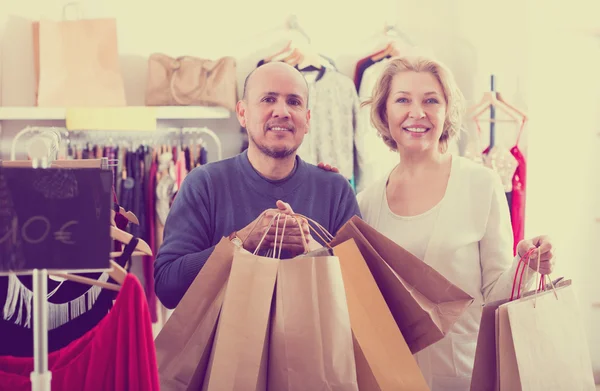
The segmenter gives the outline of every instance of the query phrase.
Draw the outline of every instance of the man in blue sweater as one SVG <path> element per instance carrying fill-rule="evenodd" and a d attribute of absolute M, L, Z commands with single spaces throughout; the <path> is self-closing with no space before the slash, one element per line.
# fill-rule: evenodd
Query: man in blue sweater
<path fill-rule="evenodd" d="M 248 130 L 249 148 L 235 157 L 199 167 L 189 173 L 178 192 L 167 219 L 164 231 L 164 240 L 155 260 L 155 288 L 157 296 L 167 308 L 176 307 L 220 240 L 225 236 L 250 251 L 254 251 L 276 211 L 288 214 L 295 212 L 315 220 L 333 234 L 351 217 L 360 213 L 354 193 L 349 183 L 343 176 L 304 162 L 296 153 L 309 129 L 310 113 L 308 106 L 308 85 L 302 74 L 294 68 L 282 62 L 267 63 L 254 70 L 245 81 L 243 99 L 237 103 L 236 112 L 240 124 Z M 301 228 L 307 236 L 311 250 L 323 245 L 311 237 L 306 224 L 299 226 L 292 218 L 286 224 L 282 258 L 289 258 L 304 252 L 300 232 Z M 274 230 L 273 226 L 261 248 L 272 245 Z M 255 222 L 258 228 L 250 232 Z"/>

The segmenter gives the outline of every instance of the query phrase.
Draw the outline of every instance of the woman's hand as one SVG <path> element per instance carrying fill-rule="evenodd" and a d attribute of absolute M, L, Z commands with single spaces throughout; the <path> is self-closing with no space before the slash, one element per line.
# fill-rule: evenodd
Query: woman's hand
<path fill-rule="evenodd" d="M 339 173 L 339 169 L 338 168 L 322 162 L 321 161 L 318 165 L 318 167 L 326 171 L 334 172 L 335 173 Z"/>
<path fill-rule="evenodd" d="M 534 251 L 529 255 L 529 260 L 525 260 L 529 265 L 532 270 L 538 270 L 538 254 L 540 259 L 539 269 L 539 273 L 543 275 L 551 274 L 553 270 L 554 265 L 553 246 L 550 239 L 546 236 L 539 236 L 528 240 L 523 240 L 517 245 L 517 250 L 519 257 L 523 257 L 530 249 L 539 248 L 539 251 Z"/>

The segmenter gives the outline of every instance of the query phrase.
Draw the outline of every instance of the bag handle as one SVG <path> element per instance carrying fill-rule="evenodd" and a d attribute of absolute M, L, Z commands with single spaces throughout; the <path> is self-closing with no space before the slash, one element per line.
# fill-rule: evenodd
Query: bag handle
<path fill-rule="evenodd" d="M 296 216 L 292 216 L 282 213 L 276 213 L 271 219 L 253 254 L 253 255 L 257 255 L 258 251 L 261 249 L 268 232 L 273 225 L 273 223 L 277 223 L 275 234 L 273 258 L 281 259 L 281 254 L 283 243 L 284 235 L 288 217 L 295 218 L 300 227 L 301 223 Z M 246 237 L 242 239 L 242 246 L 255 230 L 267 211 L 263 211 L 255 221 Z M 305 253 L 309 251 L 308 246 L 304 232 L 300 230 Z M 281 236 L 279 233 L 279 223 L 282 216 L 286 217 L 282 229 Z M 279 247 L 279 252 L 277 253 L 277 237 L 280 236 Z"/>
<path fill-rule="evenodd" d="M 175 59 L 172 64 L 173 73 L 171 77 L 170 84 L 170 88 L 171 94 L 174 100 L 180 105 L 186 106 L 190 104 L 190 102 L 186 102 L 177 95 L 175 87 L 175 78 L 176 74 L 181 67 L 181 62 L 186 61 L 190 61 L 195 62 L 196 60 L 191 58 L 187 56 L 183 56 Z M 205 69 L 203 65 L 204 60 L 200 60 L 199 64 L 201 71 L 201 79 L 198 84 L 197 89 L 202 96 L 203 92 L 207 87 L 208 73 Z"/>
<path fill-rule="evenodd" d="M 82 6 L 81 2 L 75 1 L 72 2 L 67 3 L 63 6 L 62 17 L 63 21 L 69 20 L 71 20 L 67 18 L 67 13 L 68 9 L 72 7 L 76 9 L 76 19 L 73 20 L 81 20 L 83 19 L 83 15 Z"/>
<path fill-rule="evenodd" d="M 301 214 L 296 213 L 292 215 L 297 218 L 304 219 L 313 224 L 320 230 L 323 236 L 313 227 L 309 223 L 309 229 L 317 235 L 325 244 L 325 246 L 331 249 L 330 243 L 333 241 L 334 236 L 318 222 Z"/>
<path fill-rule="evenodd" d="M 534 247 L 526 252 L 520 259 L 514 277 L 510 300 L 511 301 L 521 298 L 521 290 L 524 274 L 526 282 L 529 276 L 529 259 L 533 253 L 537 252 L 537 268 L 535 272 L 536 274 L 536 290 L 534 294 L 534 309 L 536 302 L 536 298 L 539 293 L 545 290 L 546 285 L 545 281 L 547 277 L 557 300 L 558 298 L 555 287 L 550 276 L 542 275 L 539 271 L 541 260 L 541 247 Z M 519 282 L 517 287 L 517 276 L 519 276 Z M 517 288 L 517 293 L 515 297 L 515 288 Z"/>

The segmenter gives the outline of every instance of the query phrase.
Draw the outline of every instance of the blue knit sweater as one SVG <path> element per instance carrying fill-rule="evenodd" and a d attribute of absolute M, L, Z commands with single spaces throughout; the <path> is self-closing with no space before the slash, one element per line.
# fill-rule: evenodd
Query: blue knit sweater
<path fill-rule="evenodd" d="M 276 201 L 281 200 L 290 204 L 293 210 L 318 222 L 334 235 L 354 214 L 360 216 L 359 208 L 351 186 L 341 175 L 325 171 L 296 157 L 296 165 L 291 175 L 281 181 L 271 181 L 263 177 L 253 168 L 245 152 L 234 157 L 196 168 L 187 175 L 174 201 L 165 225 L 163 243 L 158 252 L 155 263 L 155 290 L 158 297 L 167 308 L 175 308 L 221 239 L 245 227 L 266 209 L 276 208 Z"/>

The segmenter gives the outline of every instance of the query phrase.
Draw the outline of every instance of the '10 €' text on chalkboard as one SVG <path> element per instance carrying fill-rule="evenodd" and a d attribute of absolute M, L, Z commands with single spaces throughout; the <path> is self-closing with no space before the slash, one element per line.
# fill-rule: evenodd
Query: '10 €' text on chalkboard
<path fill-rule="evenodd" d="M 42 269 L 66 271 L 89 271 L 109 268 L 109 254 L 111 250 L 110 225 L 110 213 L 112 202 L 112 171 L 97 169 L 44 169 L 0 167 L 0 274 L 11 272 L 26 273 L 34 269 Z"/>

